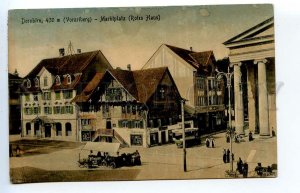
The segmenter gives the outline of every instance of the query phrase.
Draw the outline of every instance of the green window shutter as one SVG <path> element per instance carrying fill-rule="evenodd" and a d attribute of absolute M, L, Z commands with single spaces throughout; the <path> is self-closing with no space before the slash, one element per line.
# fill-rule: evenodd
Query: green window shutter
<path fill-rule="evenodd" d="M 61 107 L 61 114 L 64 114 L 65 112 L 65 107 Z"/>
<path fill-rule="evenodd" d="M 70 113 L 73 114 L 73 106 L 70 106 Z"/>
<path fill-rule="evenodd" d="M 40 115 L 41 111 L 41 107 L 38 107 L 38 112 Z"/>
<path fill-rule="evenodd" d="M 30 107 L 30 115 L 34 114 L 33 113 L 33 107 Z"/>
<path fill-rule="evenodd" d="M 52 109 L 53 108 L 49 107 L 49 114 L 52 114 Z"/>

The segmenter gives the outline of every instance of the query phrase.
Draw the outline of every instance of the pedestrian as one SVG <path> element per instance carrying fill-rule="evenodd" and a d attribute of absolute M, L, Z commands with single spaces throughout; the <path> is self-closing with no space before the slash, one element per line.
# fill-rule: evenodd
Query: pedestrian
<path fill-rule="evenodd" d="M 243 177 L 246 178 L 247 178 L 248 174 L 248 165 L 246 161 L 244 161 L 243 168 Z"/>
<path fill-rule="evenodd" d="M 226 137 L 226 142 L 229 143 L 230 143 L 230 136 L 227 132 Z"/>
<path fill-rule="evenodd" d="M 240 174 L 244 173 L 243 172 L 243 163 L 240 157 L 239 158 L 239 159 L 237 163 L 237 169 Z"/>
<path fill-rule="evenodd" d="M 230 161 L 230 151 L 231 150 L 227 149 L 226 158 L 226 162 L 229 163 Z"/>
<path fill-rule="evenodd" d="M 213 138 L 212 137 L 211 142 L 212 148 L 216 147 L 215 146 L 215 143 Z"/>
<path fill-rule="evenodd" d="M 252 132 L 250 130 L 249 135 L 249 141 L 252 141 L 253 139 Z"/>
<path fill-rule="evenodd" d="M 209 138 L 206 138 L 206 146 L 208 149 L 210 145 Z"/>
<path fill-rule="evenodd" d="M 232 161 L 234 161 L 234 154 L 232 152 L 231 157 Z"/>
<path fill-rule="evenodd" d="M 224 149 L 223 152 L 223 162 L 226 163 L 227 163 L 226 153 L 226 149 Z"/>

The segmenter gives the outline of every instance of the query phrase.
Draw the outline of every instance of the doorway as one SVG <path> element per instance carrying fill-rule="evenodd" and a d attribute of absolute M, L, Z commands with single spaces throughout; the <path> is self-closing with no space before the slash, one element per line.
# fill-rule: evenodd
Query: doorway
<path fill-rule="evenodd" d="M 51 136 L 51 125 L 45 125 L 45 138 L 50 138 Z"/>

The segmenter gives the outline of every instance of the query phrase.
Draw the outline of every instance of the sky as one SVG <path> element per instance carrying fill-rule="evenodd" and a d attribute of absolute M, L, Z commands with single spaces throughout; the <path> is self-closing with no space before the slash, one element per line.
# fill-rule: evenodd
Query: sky
<path fill-rule="evenodd" d="M 113 67 L 120 67 L 125 69 L 127 64 L 131 64 L 133 70 L 140 69 L 151 57 L 161 44 L 168 44 L 186 49 L 193 48 L 193 51 L 202 51 L 213 50 L 215 55 L 216 59 L 221 59 L 229 55 L 228 50 L 222 43 L 240 33 L 273 16 L 273 7 L 269 4 L 262 4 L 258 5 L 234 5 L 163 7 L 104 8 L 60 9 L 10 10 L 8 18 L 8 41 L 9 49 L 8 53 L 9 59 L 9 65 L 8 70 L 12 73 L 17 69 L 21 77 L 26 76 L 42 59 L 47 58 L 58 57 L 59 54 L 58 49 L 63 48 L 67 49 L 69 42 L 72 42 L 74 50 L 80 49 L 84 52 L 97 50 L 101 50 Z M 96 19 L 89 23 L 83 22 L 72 23 L 62 22 L 64 17 L 76 18 L 80 17 L 84 17 Z M 100 16 L 124 16 L 127 21 L 105 22 L 99 22 Z M 22 24 L 22 18 L 26 19 L 39 18 L 43 20 L 43 24 L 35 23 L 28 23 Z M 160 16 L 160 21 L 145 21 L 147 15 Z M 127 20 L 129 15 L 143 17 L 143 20 L 131 22 Z M 55 22 L 51 23 L 44 22 L 46 18 L 62 19 L 59 23 Z"/>

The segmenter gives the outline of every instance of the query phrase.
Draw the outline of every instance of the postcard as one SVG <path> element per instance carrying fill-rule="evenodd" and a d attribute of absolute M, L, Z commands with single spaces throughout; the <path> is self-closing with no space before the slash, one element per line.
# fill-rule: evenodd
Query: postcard
<path fill-rule="evenodd" d="M 30 9 L 8 10 L 9 126 L 9 143 L 10 177 L 11 183 L 64 182 L 93 181 L 194 179 L 271 178 L 277 177 L 277 145 L 274 20 L 273 4 L 249 4 L 247 5 L 223 5 L 99 8 Z"/>

